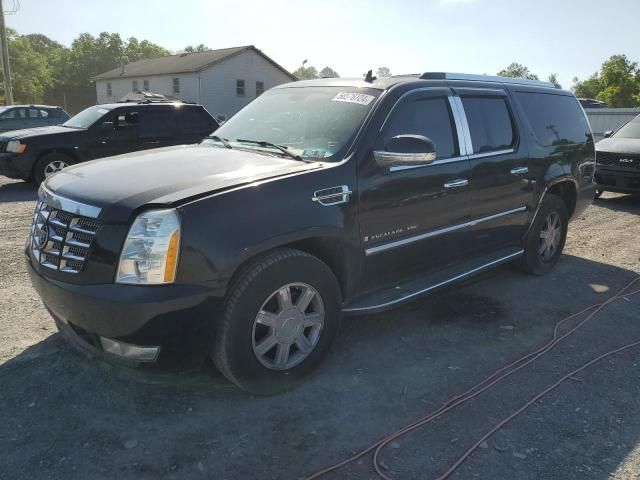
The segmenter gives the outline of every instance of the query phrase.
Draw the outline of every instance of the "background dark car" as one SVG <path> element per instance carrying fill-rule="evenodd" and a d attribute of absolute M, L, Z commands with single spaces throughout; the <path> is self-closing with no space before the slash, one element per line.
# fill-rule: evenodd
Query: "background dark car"
<path fill-rule="evenodd" d="M 69 165 L 89 160 L 152 148 L 182 144 L 197 143 L 217 129 L 219 123 L 200 105 L 172 102 L 156 103 L 143 102 L 107 104 L 89 107 L 60 125 L 10 131 L 0 135 L 0 173 L 11 178 L 19 178 L 40 184 L 44 179 Z"/>
<path fill-rule="evenodd" d="M 605 138 L 596 144 L 596 163 L 595 180 L 597 184 L 596 198 L 600 196 L 604 191 L 623 193 L 632 193 L 640 196 L 640 114 L 614 132 L 605 132 Z"/>
<path fill-rule="evenodd" d="M 70 118 L 68 114 L 61 107 L 45 105 L 11 105 L 13 106 L 0 107 L 0 132 L 4 132 L 13 130 L 61 124 Z"/>

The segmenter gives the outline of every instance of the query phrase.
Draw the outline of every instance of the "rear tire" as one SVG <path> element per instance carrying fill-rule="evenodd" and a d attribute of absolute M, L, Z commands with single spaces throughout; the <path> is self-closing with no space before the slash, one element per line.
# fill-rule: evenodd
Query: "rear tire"
<path fill-rule="evenodd" d="M 48 177 L 69 166 L 75 163 L 73 159 L 69 156 L 61 153 L 48 153 L 39 158 L 33 168 L 33 173 L 32 177 L 35 184 L 38 186 Z"/>
<path fill-rule="evenodd" d="M 568 212 L 565 202 L 559 197 L 549 193 L 543 200 L 536 217 L 528 232 L 524 242 L 524 254 L 520 260 L 519 265 L 525 272 L 535 275 L 543 275 L 549 273 L 556 265 L 561 255 L 565 244 L 568 227 Z"/>
<path fill-rule="evenodd" d="M 264 395 L 276 393 L 290 388 L 298 383 L 317 366 L 328 352 L 339 328 L 341 316 L 341 295 L 337 280 L 327 265 L 317 258 L 301 251 L 287 248 L 276 250 L 248 265 L 233 283 L 227 296 L 222 315 L 216 327 L 215 341 L 211 354 L 215 364 L 225 377 L 243 389 L 252 393 Z"/>

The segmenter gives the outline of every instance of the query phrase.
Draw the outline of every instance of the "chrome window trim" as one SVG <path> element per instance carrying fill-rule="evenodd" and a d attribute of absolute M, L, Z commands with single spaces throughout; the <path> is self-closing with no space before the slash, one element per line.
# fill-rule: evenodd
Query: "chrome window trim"
<path fill-rule="evenodd" d="M 466 155 L 473 155 L 473 148 L 470 131 L 467 119 L 465 110 L 463 106 L 461 96 L 455 95 L 452 97 L 455 104 L 459 115 L 464 139 L 465 143 L 465 151 Z"/>
<path fill-rule="evenodd" d="M 371 310 L 379 310 L 408 300 L 421 295 L 438 288 L 463 279 L 478 272 L 488 268 L 505 262 L 513 258 L 520 257 L 524 252 L 523 248 L 512 254 L 499 258 L 468 271 L 462 273 L 428 287 L 408 294 L 397 299 L 380 304 L 371 306 L 356 308 L 347 308 L 343 309 L 343 313 L 348 313 L 365 312 Z"/>
<path fill-rule="evenodd" d="M 446 227 L 399 240 L 394 241 L 368 248 L 364 251 L 366 256 L 370 256 L 392 249 L 400 247 L 426 239 L 466 228 L 472 227 L 478 224 L 490 221 L 513 214 L 523 212 L 527 210 L 527 206 L 523 206 L 517 208 L 466 222 Z"/>
<path fill-rule="evenodd" d="M 69 213 L 92 218 L 97 218 L 101 212 L 101 208 L 66 198 L 52 192 L 45 186 L 41 184 L 38 194 L 40 200 L 45 202 L 48 206 L 58 210 L 61 210 Z"/>
<path fill-rule="evenodd" d="M 450 87 L 446 86 L 441 86 L 437 87 L 423 87 L 410 90 L 401 95 L 396 101 L 391 108 L 388 113 L 380 128 L 378 133 L 382 133 L 391 116 L 397 107 L 399 103 L 407 97 L 416 93 L 423 92 L 435 91 L 439 90 L 443 91 L 443 97 L 447 98 L 452 95 Z M 446 90 L 449 93 L 445 93 Z"/>
<path fill-rule="evenodd" d="M 467 143 L 464 132 L 463 127 L 463 122 L 461 113 L 459 109 L 458 104 L 455 99 L 456 97 L 451 94 L 448 98 L 450 108 L 453 114 L 454 120 L 458 141 L 458 145 L 460 156 L 464 157 L 470 153 L 467 148 Z"/>
<path fill-rule="evenodd" d="M 512 148 L 511 148 L 509 149 L 497 150 L 488 152 L 484 152 L 470 155 L 469 158 L 472 159 L 482 158 L 507 154 L 514 153 L 516 149 Z"/>

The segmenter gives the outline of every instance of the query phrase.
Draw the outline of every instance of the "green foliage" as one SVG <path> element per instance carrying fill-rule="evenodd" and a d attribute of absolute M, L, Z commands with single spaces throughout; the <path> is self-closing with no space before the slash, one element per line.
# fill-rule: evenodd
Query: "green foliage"
<path fill-rule="evenodd" d="M 640 69 L 637 62 L 631 62 L 626 55 L 614 55 L 602 64 L 601 70 L 584 81 L 574 78 L 573 90 L 577 97 L 594 98 L 605 102 L 611 107 L 633 107 L 640 106 Z"/>
<path fill-rule="evenodd" d="M 326 65 L 319 73 L 319 77 L 322 78 L 337 78 L 340 76 L 336 71 L 331 68 L 327 66 Z"/>
<path fill-rule="evenodd" d="M 191 45 L 186 46 L 184 50 L 184 51 L 190 53 L 206 51 L 210 49 L 205 45 L 204 44 L 200 44 L 195 47 Z"/>
<path fill-rule="evenodd" d="M 556 84 L 558 83 L 558 74 L 556 73 L 550 73 L 547 79 L 548 82 Z"/>
<path fill-rule="evenodd" d="M 381 66 L 383 67 L 379 67 L 376 72 L 376 76 L 380 78 L 385 77 L 389 77 L 391 76 L 391 72 L 389 68 L 387 67 Z"/>
<path fill-rule="evenodd" d="M 313 66 L 307 67 L 302 66 L 292 73 L 300 80 L 306 80 L 319 78 L 318 70 Z"/>
<path fill-rule="evenodd" d="M 528 67 L 525 66 L 516 62 L 513 62 L 504 69 L 497 73 L 498 76 L 527 79 L 532 80 L 539 80 L 539 77 L 529 71 Z"/>

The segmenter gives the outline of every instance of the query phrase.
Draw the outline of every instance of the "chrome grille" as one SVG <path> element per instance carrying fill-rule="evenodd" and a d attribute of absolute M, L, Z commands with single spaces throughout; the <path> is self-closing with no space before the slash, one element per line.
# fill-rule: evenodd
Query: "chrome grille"
<path fill-rule="evenodd" d="M 85 264 L 97 230 L 100 223 L 95 219 L 81 216 L 52 207 L 43 200 L 39 200 L 34 215 L 31 239 L 31 249 L 34 259 L 42 266 L 53 270 L 71 273 L 77 273 L 81 271 Z"/>

